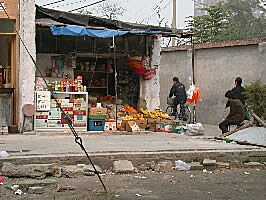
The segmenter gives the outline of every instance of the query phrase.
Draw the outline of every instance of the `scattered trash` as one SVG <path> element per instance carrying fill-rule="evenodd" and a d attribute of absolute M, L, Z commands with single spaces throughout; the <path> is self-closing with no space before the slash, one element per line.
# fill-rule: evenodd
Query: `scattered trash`
<path fill-rule="evenodd" d="M 135 176 L 135 178 L 144 179 L 148 178 L 147 177 L 143 176 Z"/>
<path fill-rule="evenodd" d="M 17 195 L 21 195 L 22 193 L 23 192 L 19 189 L 17 189 L 15 193 Z"/>
<path fill-rule="evenodd" d="M 231 143 L 232 141 L 230 139 L 226 138 L 224 138 L 224 143 Z"/>
<path fill-rule="evenodd" d="M 188 124 L 187 126 L 187 130 L 186 135 L 193 136 L 197 136 L 204 135 L 204 128 L 201 123 L 198 123 L 194 124 Z"/>
<path fill-rule="evenodd" d="M 229 143 L 231 144 L 238 144 L 234 141 L 233 141 L 231 142 Z"/>
<path fill-rule="evenodd" d="M 190 170 L 190 165 L 186 164 L 184 161 L 178 160 L 179 161 L 175 161 L 175 164 L 176 170 L 181 171 L 185 171 Z"/>
<path fill-rule="evenodd" d="M 0 157 L 8 157 L 10 155 L 5 151 L 1 151 L 0 153 Z"/>
<path fill-rule="evenodd" d="M 11 187 L 12 190 L 17 190 L 19 187 L 19 185 L 14 185 L 12 186 Z"/>
<path fill-rule="evenodd" d="M 1 175 L 0 178 L 0 185 L 2 183 L 3 185 L 4 179 Z"/>
<path fill-rule="evenodd" d="M 245 175 L 250 175 L 250 173 L 248 172 L 244 172 Z"/>
<path fill-rule="evenodd" d="M 119 195 L 114 195 L 114 197 L 118 197 L 117 198 L 121 196 Z"/>
<path fill-rule="evenodd" d="M 207 169 L 203 169 L 203 172 L 206 173 L 207 173 Z"/>
<path fill-rule="evenodd" d="M 255 169 L 258 171 L 260 171 L 260 169 Z"/>
<path fill-rule="evenodd" d="M 137 194 L 136 195 L 137 197 L 141 197 L 143 195 Z"/>
<path fill-rule="evenodd" d="M 152 193 L 152 191 L 149 191 L 149 193 Z"/>
<path fill-rule="evenodd" d="M 212 174 L 214 172 L 211 171 L 208 173 Z"/>
<path fill-rule="evenodd" d="M 82 168 L 86 167 L 85 166 L 85 164 L 77 164 L 77 167 Z"/>
<path fill-rule="evenodd" d="M 195 176 L 194 175 L 190 175 L 190 178 L 194 178 Z"/>

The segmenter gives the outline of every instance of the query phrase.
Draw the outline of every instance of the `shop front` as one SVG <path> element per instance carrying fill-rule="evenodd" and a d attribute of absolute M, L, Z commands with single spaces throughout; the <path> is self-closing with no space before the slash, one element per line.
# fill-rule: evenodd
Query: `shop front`
<path fill-rule="evenodd" d="M 17 52 L 17 39 L 14 27 L 17 27 L 17 23 L 19 18 L 18 5 L 17 0 L 1 0 L 0 13 L 0 74 L 0 132 L 4 132 L 7 133 L 7 127 L 18 124 L 17 123 L 17 73 L 16 75 L 18 53 Z M 10 19 L 6 16 L 5 9 L 9 14 Z"/>
<path fill-rule="evenodd" d="M 36 111 L 34 123 L 36 131 L 65 131 L 69 130 L 67 123 L 62 113 L 62 109 L 69 116 L 75 129 L 79 131 L 132 131 L 135 124 L 144 131 L 150 126 L 155 131 L 155 124 L 170 118 L 162 110 L 156 109 L 160 106 L 159 97 L 160 43 L 160 38 L 164 32 L 156 27 L 140 27 L 116 21 L 89 16 L 80 15 L 52 10 L 37 7 L 36 20 L 36 49 L 37 65 L 41 69 L 36 71 L 35 90 L 35 103 Z M 46 84 L 42 78 L 42 74 L 45 78 Z M 52 92 L 52 96 L 50 93 L 47 88 Z"/>

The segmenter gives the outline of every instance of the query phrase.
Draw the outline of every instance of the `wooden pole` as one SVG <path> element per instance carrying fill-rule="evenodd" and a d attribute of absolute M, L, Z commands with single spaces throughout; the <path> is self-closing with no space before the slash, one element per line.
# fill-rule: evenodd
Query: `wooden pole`
<path fill-rule="evenodd" d="M 194 86 L 195 84 L 195 49 L 194 44 L 193 37 L 191 34 L 191 41 L 192 57 L 192 82 Z M 193 124 L 196 123 L 196 106 L 197 105 L 193 104 L 193 110 L 192 114 Z"/>
<path fill-rule="evenodd" d="M 173 13 L 172 28 L 175 29 L 176 29 L 176 0 L 173 0 Z M 176 40 L 173 36 L 172 39 L 172 46 L 176 46 Z"/>

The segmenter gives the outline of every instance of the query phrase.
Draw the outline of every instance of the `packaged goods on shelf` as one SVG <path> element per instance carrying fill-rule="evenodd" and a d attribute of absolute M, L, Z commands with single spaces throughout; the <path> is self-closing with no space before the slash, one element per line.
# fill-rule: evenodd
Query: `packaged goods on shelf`
<path fill-rule="evenodd" d="M 50 108 L 48 119 L 61 119 L 61 112 L 59 108 Z"/>
<path fill-rule="evenodd" d="M 47 115 L 48 117 L 49 113 L 50 112 L 43 111 L 45 112 L 38 112 L 38 111 L 34 114 L 37 116 L 42 116 Z"/>
<path fill-rule="evenodd" d="M 87 112 L 85 111 L 74 111 L 74 115 L 81 115 L 86 116 Z"/>
<path fill-rule="evenodd" d="M 75 107 L 71 109 L 74 111 L 79 112 L 86 112 L 87 111 L 87 107 Z"/>
<path fill-rule="evenodd" d="M 65 107 L 61 109 L 65 112 L 67 112 L 72 111 L 73 113 L 73 107 Z"/>
<path fill-rule="evenodd" d="M 77 121 L 85 121 L 86 123 L 87 119 L 86 114 L 85 116 L 83 115 L 74 115 L 74 122 Z"/>

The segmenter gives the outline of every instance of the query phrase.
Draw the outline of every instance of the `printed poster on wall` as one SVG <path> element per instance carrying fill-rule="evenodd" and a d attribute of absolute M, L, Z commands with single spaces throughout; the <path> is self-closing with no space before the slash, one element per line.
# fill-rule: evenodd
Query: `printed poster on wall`
<path fill-rule="evenodd" d="M 49 111 L 50 109 L 50 92 L 48 91 L 37 91 L 37 96 L 36 101 L 37 107 L 37 111 Z"/>

